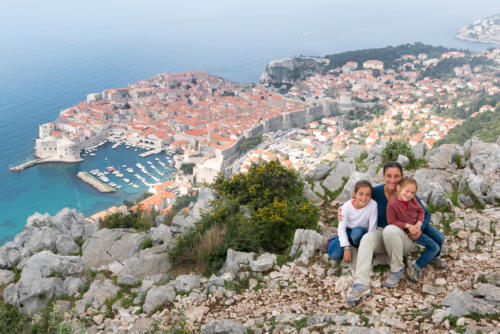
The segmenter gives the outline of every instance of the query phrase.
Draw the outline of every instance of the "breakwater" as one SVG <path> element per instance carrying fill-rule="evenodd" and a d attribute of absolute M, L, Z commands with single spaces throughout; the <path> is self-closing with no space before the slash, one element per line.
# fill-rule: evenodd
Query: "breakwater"
<path fill-rule="evenodd" d="M 81 171 L 77 173 L 77 177 L 83 181 L 84 182 L 90 185 L 100 192 L 103 193 L 107 193 L 116 192 L 116 190 L 112 187 L 105 184 L 101 182 L 86 172 Z"/>

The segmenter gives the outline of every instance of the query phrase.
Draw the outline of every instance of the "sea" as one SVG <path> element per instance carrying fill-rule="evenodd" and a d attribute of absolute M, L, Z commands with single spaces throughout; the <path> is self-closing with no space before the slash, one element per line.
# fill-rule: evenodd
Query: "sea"
<path fill-rule="evenodd" d="M 104 1 L 25 0 L 21 1 L 1 1 L 0 9 L 0 245 L 10 240 L 25 227 L 27 217 L 36 212 L 54 214 L 66 206 L 88 215 L 137 197 L 148 189 L 132 176 L 128 177 L 123 165 L 133 167 L 136 173 L 138 163 L 149 166 L 145 161 L 151 161 L 163 173 L 166 180 L 176 171 L 167 161 L 172 158 L 164 154 L 142 158 L 133 149 L 122 146 L 112 149 L 110 144 L 106 144 L 79 164 L 41 164 L 16 173 L 9 171 L 9 167 L 31 159 L 39 125 L 54 120 L 62 110 L 85 100 L 87 94 L 120 87 L 164 72 L 173 73 L 200 70 L 234 81 L 257 82 L 267 63 L 272 60 L 291 56 L 308 55 L 319 56 L 352 50 L 418 42 L 479 51 L 493 45 L 463 42 L 454 38 L 457 29 L 478 19 L 500 13 L 500 2 L 489 0 L 422 1 L 412 2 L 393 0 L 367 1 L 347 0 L 311 0 L 241 1 L 225 0 L 204 1 L 110 0 Z M 78 171 L 104 170 L 112 165 L 141 187 L 135 189 L 125 184 L 114 194 L 101 194 L 75 177 Z M 163 171 L 156 157 L 167 166 Z"/>

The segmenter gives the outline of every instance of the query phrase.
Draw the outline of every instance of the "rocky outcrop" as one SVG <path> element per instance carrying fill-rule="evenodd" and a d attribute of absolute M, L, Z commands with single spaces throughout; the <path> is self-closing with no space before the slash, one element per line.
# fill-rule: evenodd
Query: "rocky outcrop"
<path fill-rule="evenodd" d="M 176 294 L 174 289 L 170 286 L 155 286 L 148 291 L 143 307 L 143 308 L 146 313 L 150 313 L 154 311 L 157 307 L 162 306 L 166 306 L 173 302 L 175 298 Z"/>
<path fill-rule="evenodd" d="M 118 284 L 123 284 L 134 285 L 138 283 L 138 281 L 153 275 L 168 273 L 171 267 L 171 264 L 167 252 L 164 247 L 160 246 L 155 247 L 142 250 L 134 256 L 128 258 L 123 261 L 123 267 L 119 272 L 117 280 Z"/>
<path fill-rule="evenodd" d="M 459 168 L 464 165 L 464 151 L 462 147 L 456 144 L 444 144 L 440 146 L 427 152 L 425 157 L 428 161 L 428 165 L 430 169 L 451 170 L 455 170 Z"/>
<path fill-rule="evenodd" d="M 294 259 L 297 255 L 299 256 L 297 260 L 300 263 L 307 265 L 312 257 L 315 255 L 316 251 L 319 251 L 323 246 L 326 240 L 324 237 L 315 231 L 309 230 L 298 229 L 295 233 L 293 243 L 290 252 L 290 257 Z"/>
<path fill-rule="evenodd" d="M 15 306 L 21 311 L 28 314 L 34 313 L 47 306 L 48 302 L 53 298 L 64 295 L 71 296 L 77 295 L 79 288 L 83 286 L 87 281 L 81 276 L 86 267 L 78 256 L 62 256 L 54 254 L 49 251 L 42 251 L 29 258 L 22 266 L 22 273 L 19 281 L 8 286 L 3 293 L 3 297 L 6 302 Z"/>
<path fill-rule="evenodd" d="M 182 211 L 177 214 L 173 219 L 171 225 L 171 232 L 175 234 L 181 234 L 185 233 L 195 225 L 193 224 L 201 218 L 201 213 L 209 207 L 211 201 L 216 199 L 216 196 L 213 190 L 209 188 L 202 188 L 198 193 L 198 197 L 196 202 L 192 208 L 187 215 Z"/>
<path fill-rule="evenodd" d="M 76 212 L 76 210 L 72 210 L 65 208 L 54 216 L 47 214 L 43 214 L 35 213 L 27 219 L 27 223 L 23 231 L 16 236 L 13 241 L 7 243 L 0 248 L 0 268 L 6 269 L 18 264 L 22 259 L 27 257 L 40 251 L 47 250 L 63 255 L 69 255 L 77 253 L 81 250 L 78 243 L 84 241 L 95 232 L 97 226 L 85 221 L 83 215 Z"/>
<path fill-rule="evenodd" d="M 304 57 L 295 57 L 293 58 L 287 58 L 271 61 L 266 67 L 260 78 L 260 83 L 267 85 L 272 85 L 276 87 L 284 85 L 292 85 L 300 78 L 306 77 L 307 75 L 320 72 L 329 62 L 326 58 Z"/>
<path fill-rule="evenodd" d="M 459 192 L 463 195 L 458 198 L 462 204 L 466 206 L 471 206 L 478 202 L 482 204 L 500 204 L 500 145 L 493 143 L 484 143 L 475 138 L 464 143 L 464 155 L 469 158 L 466 167 L 463 172 L 461 181 L 459 187 Z"/>
<path fill-rule="evenodd" d="M 114 297 L 118 294 L 119 288 L 118 286 L 114 285 L 112 281 L 108 279 L 96 279 L 90 286 L 88 290 L 76 304 L 76 312 L 82 313 L 86 311 L 89 306 L 96 310 L 100 309 L 101 307 L 105 305 L 106 300 Z"/>
<path fill-rule="evenodd" d="M 219 274 L 230 273 L 234 274 L 242 270 L 247 270 L 251 260 L 252 262 L 255 256 L 255 253 L 238 252 L 231 249 L 227 250 L 226 260 L 222 268 L 218 272 Z"/>
<path fill-rule="evenodd" d="M 98 231 L 83 244 L 82 251 L 82 259 L 85 264 L 96 270 L 110 270 L 109 265 L 113 263 L 123 264 L 122 262 L 126 259 L 138 254 L 141 242 L 147 238 L 146 233 L 137 233 L 133 230 L 121 229 L 107 229 L 105 228 Z"/>
<path fill-rule="evenodd" d="M 229 320 L 214 320 L 202 327 L 202 333 L 207 334 L 243 334 L 247 333 L 246 328 L 240 323 Z"/>

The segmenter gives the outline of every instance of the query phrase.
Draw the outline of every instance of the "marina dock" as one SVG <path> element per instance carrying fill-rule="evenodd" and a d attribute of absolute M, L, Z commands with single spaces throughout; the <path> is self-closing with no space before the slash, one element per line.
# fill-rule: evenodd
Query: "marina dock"
<path fill-rule="evenodd" d="M 161 149 L 155 149 L 139 154 L 140 157 L 147 157 L 147 156 L 160 153 L 163 150 Z"/>
<path fill-rule="evenodd" d="M 101 182 L 86 172 L 81 171 L 77 173 L 77 177 L 81 179 L 84 182 L 90 185 L 100 192 L 103 193 L 107 193 L 116 192 L 116 189 Z"/>

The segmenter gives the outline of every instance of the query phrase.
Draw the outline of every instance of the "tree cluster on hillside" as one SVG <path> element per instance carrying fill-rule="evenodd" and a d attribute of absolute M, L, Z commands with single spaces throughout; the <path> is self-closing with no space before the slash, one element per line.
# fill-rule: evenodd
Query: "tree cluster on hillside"
<path fill-rule="evenodd" d="M 317 229 L 317 224 L 319 217 L 319 208 L 305 198 L 302 192 L 304 184 L 295 171 L 287 169 L 278 162 L 272 161 L 253 165 L 247 174 L 237 174 L 229 179 L 219 176 L 214 183 L 213 187 L 218 197 L 217 201 L 212 202 L 212 209 L 202 215 L 201 220 L 196 224 L 196 228 L 179 238 L 170 253 L 170 257 L 174 264 L 181 266 L 191 266 L 196 270 L 208 273 L 216 272 L 224 264 L 228 248 L 240 251 L 253 252 L 283 252 L 291 246 L 296 228 Z"/>
<path fill-rule="evenodd" d="M 453 143 L 462 145 L 466 141 L 474 136 L 478 136 L 483 142 L 495 142 L 500 135 L 500 108 L 497 106 L 496 110 L 492 112 L 484 112 L 472 118 L 465 120 L 463 124 L 451 129 L 446 137 L 437 141 L 434 146 L 436 147 L 443 144 Z"/>
<path fill-rule="evenodd" d="M 396 60 L 404 55 L 412 55 L 417 56 L 421 53 L 427 53 L 429 58 L 437 57 L 443 53 L 455 50 L 456 49 L 451 49 L 440 46 L 433 46 L 424 44 L 420 42 L 417 42 L 413 44 L 405 44 L 394 47 L 392 46 L 388 46 L 384 48 L 376 48 L 352 51 L 345 52 L 326 56 L 330 61 L 328 68 L 328 70 L 342 66 L 349 61 L 353 61 L 358 62 L 359 65 L 368 60 L 380 60 L 384 62 L 384 68 L 396 68 L 400 64 Z"/>
<path fill-rule="evenodd" d="M 494 61 L 485 57 L 473 57 L 467 56 L 465 57 L 444 59 L 440 61 L 436 64 L 428 67 L 420 73 L 418 80 L 420 80 L 426 77 L 439 79 L 442 80 L 447 80 L 451 78 L 456 77 L 454 70 L 455 67 L 460 67 L 466 64 L 469 64 L 471 68 L 480 65 L 494 65 Z"/>
<path fill-rule="evenodd" d="M 258 146 L 262 141 L 262 137 L 261 135 L 259 136 L 253 136 L 248 138 L 244 137 L 242 140 L 242 144 L 241 142 L 239 149 L 242 154 Z"/>
<path fill-rule="evenodd" d="M 480 110 L 480 108 L 486 105 L 493 106 L 497 106 L 500 102 L 500 93 L 490 95 L 485 92 L 481 92 L 477 97 L 471 97 L 470 101 L 464 104 L 459 107 L 456 106 L 456 101 L 454 107 L 450 109 L 442 109 L 439 105 L 434 108 L 434 113 L 435 113 L 441 116 L 446 116 L 454 118 L 465 119 L 469 117 L 472 114 Z"/>

